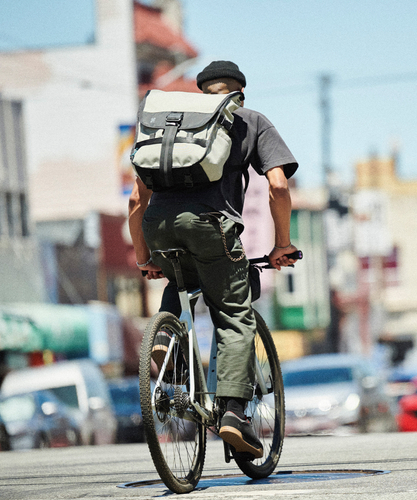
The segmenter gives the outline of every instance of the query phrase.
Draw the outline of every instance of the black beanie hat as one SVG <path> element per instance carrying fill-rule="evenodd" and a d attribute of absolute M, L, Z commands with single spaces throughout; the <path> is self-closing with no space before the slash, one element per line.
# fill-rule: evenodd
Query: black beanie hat
<path fill-rule="evenodd" d="M 202 84 L 207 81 L 212 80 L 219 78 L 232 78 L 236 80 L 244 87 L 246 86 L 246 80 L 244 75 L 239 69 L 238 65 L 230 61 L 221 61 L 213 61 L 206 67 L 197 75 L 197 85 L 200 90 L 202 90 Z"/>

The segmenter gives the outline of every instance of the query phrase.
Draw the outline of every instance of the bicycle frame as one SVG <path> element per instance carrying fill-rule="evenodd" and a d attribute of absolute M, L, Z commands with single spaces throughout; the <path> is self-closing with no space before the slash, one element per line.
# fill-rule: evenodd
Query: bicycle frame
<path fill-rule="evenodd" d="M 180 253 L 185 252 L 183 249 L 171 249 L 166 251 L 157 250 L 162 256 L 171 260 L 174 270 L 177 283 L 177 287 L 181 308 L 181 313 L 179 319 L 184 328 L 184 335 L 188 336 L 189 348 L 189 364 L 190 386 L 189 403 L 203 419 L 205 424 L 210 426 L 215 425 L 215 416 L 213 412 L 213 402 L 217 384 L 216 371 L 217 348 L 215 330 L 213 330 L 208 376 L 206 381 L 191 308 L 191 301 L 202 295 L 201 288 L 188 292 L 184 284 L 179 258 Z M 169 358 L 175 343 L 175 337 L 173 336 L 170 342 L 165 360 L 161 368 L 152 397 L 152 405 L 155 406 L 155 394 L 156 390 L 161 384 Z M 268 394 L 267 385 L 257 356 L 255 352 L 255 367 L 257 379 L 260 391 L 264 395 Z M 202 396 L 202 405 L 195 399 L 195 366 L 194 359 L 196 361 L 199 380 L 201 381 Z M 257 259 L 250 259 L 251 264 L 268 263 L 263 268 L 271 267 L 267 255 Z M 301 251 L 297 251 L 287 256 L 296 259 L 301 259 L 303 256 Z"/>
<path fill-rule="evenodd" d="M 150 320 L 146 329 L 142 345 L 139 375 L 143 421 L 149 449 L 156 468 L 162 480 L 170 490 L 176 493 L 188 493 L 195 488 L 202 475 L 207 443 L 207 429 L 224 439 L 224 458 L 227 464 L 233 459 L 244 474 L 253 479 L 267 478 L 274 470 L 280 457 L 285 430 L 285 413 L 284 388 L 280 366 L 272 335 L 260 314 L 255 310 L 256 333 L 254 337 L 256 373 L 253 386 L 253 395 L 245 410 L 245 414 L 262 449 L 256 448 L 256 454 L 252 452 L 252 445 L 242 437 L 238 443 L 230 434 L 229 425 L 223 422 L 226 409 L 224 402 L 216 398 L 217 386 L 217 331 L 213 330 L 208 373 L 206 379 L 193 316 L 195 302 L 202 293 L 200 289 L 187 290 L 181 270 L 180 256 L 185 254 L 187 250 L 180 248 L 154 251 L 171 261 L 175 275 L 180 311 L 161 311 Z M 249 261 L 253 265 L 259 263 L 258 270 L 269 266 L 269 258 L 265 257 Z M 156 385 L 152 377 L 156 366 L 159 372 Z M 299 251 L 294 259 L 301 258 Z M 255 273 L 250 272 L 252 280 Z"/>
<path fill-rule="evenodd" d="M 212 411 L 213 405 L 213 401 L 217 386 L 216 371 L 217 347 L 214 328 L 212 338 L 207 383 L 206 381 L 199 347 L 191 308 L 191 301 L 202 295 L 202 291 L 199 288 L 191 292 L 184 290 L 178 290 L 181 307 L 181 314 L 179 320 L 183 325 L 189 340 L 189 360 L 190 382 L 190 404 L 206 422 L 206 425 L 214 425 L 213 415 Z M 258 359 L 255 353 L 255 366 L 257 378 L 262 394 L 268 394 L 266 383 Z M 195 367 L 194 358 L 197 362 L 198 375 L 201 381 L 203 396 L 203 405 L 196 401 L 195 394 Z M 165 360 L 162 366 L 156 385 L 156 387 L 160 386 L 166 367 L 167 363 L 175 342 L 174 336 L 170 342 Z"/>

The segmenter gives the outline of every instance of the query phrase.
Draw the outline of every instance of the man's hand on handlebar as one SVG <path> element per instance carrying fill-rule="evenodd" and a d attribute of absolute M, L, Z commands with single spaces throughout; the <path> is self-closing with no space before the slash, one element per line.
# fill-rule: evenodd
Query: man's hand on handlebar
<path fill-rule="evenodd" d="M 297 249 L 293 244 L 289 247 L 284 249 L 280 249 L 274 248 L 270 253 L 268 257 L 270 262 L 271 266 L 278 270 L 281 270 L 281 267 L 286 267 L 292 265 L 294 265 L 298 259 L 288 258 L 288 254 L 292 254 L 292 253 L 297 251 Z"/>
<path fill-rule="evenodd" d="M 161 268 L 153 263 L 151 263 L 146 266 L 140 268 L 144 277 L 149 280 L 156 279 L 164 278 L 165 277 L 161 270 Z"/>

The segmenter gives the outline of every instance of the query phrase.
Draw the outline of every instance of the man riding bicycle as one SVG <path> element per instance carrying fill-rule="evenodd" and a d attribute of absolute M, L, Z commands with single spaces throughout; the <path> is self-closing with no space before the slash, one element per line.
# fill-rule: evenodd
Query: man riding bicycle
<path fill-rule="evenodd" d="M 241 107 L 234 112 L 234 124 L 231 132 L 232 148 L 221 179 L 201 187 L 168 190 L 152 193 L 138 177 L 129 200 L 129 225 L 139 269 L 148 271 L 147 279 L 168 278 L 169 282 L 164 291 L 160 311 L 168 311 L 178 316 L 180 308 L 172 266 L 160 255 L 151 256 L 152 250 L 179 247 L 187 249 L 187 254 L 180 259 L 187 289 L 201 288 L 216 331 L 217 349 L 217 384 L 216 397 L 224 401 L 225 412 L 221 422 L 220 436 L 238 452 L 247 453 L 258 459 L 263 456 L 262 446 L 245 417 L 245 406 L 252 398 L 255 373 L 254 364 L 254 341 L 256 326 L 251 300 L 251 293 L 248 276 L 249 264 L 239 238 L 244 227 L 242 216 L 245 190 L 243 177 L 250 165 L 258 174 L 267 176 L 269 184 L 269 203 L 275 229 L 275 244 L 269 255 L 270 264 L 278 270 L 295 262 L 285 256 L 297 250 L 290 240 L 291 200 L 287 180 L 298 169 L 298 164 L 272 123 L 260 113 Z M 246 84 L 246 78 L 237 65 L 229 61 L 212 61 L 197 77 L 197 85 L 205 94 L 227 94 L 234 91 L 243 91 Z M 158 341 L 163 356 L 169 341 L 169 332 L 161 332 Z M 161 353 L 156 349 L 151 355 L 157 364 Z"/>

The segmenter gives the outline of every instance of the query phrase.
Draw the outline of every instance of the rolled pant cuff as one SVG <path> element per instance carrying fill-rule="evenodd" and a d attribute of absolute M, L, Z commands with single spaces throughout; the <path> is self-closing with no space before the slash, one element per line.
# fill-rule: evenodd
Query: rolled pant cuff
<path fill-rule="evenodd" d="M 252 400 L 253 396 L 253 386 L 251 385 L 234 383 L 232 382 L 218 382 L 217 384 L 216 397 L 219 398 L 231 397 L 236 398 L 240 398 L 244 399 L 248 401 Z"/>

